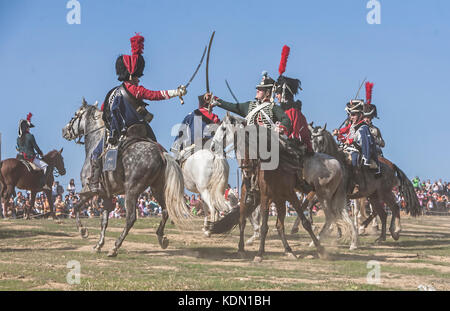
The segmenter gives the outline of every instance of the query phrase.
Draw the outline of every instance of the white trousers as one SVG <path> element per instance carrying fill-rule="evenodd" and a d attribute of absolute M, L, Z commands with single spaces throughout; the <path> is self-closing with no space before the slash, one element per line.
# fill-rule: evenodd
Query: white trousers
<path fill-rule="evenodd" d="M 44 170 L 44 175 L 46 172 L 46 170 L 48 166 L 48 164 L 36 157 L 35 157 L 33 161 L 34 164 L 43 170 Z"/>

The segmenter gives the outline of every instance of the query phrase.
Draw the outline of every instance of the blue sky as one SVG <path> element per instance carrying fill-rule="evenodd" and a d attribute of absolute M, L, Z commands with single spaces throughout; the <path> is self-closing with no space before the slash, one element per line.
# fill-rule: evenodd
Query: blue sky
<path fill-rule="evenodd" d="M 422 178 L 450 180 L 449 139 L 450 94 L 448 90 L 450 67 L 450 2 L 443 0 L 381 1 L 381 25 L 368 25 L 366 0 L 326 1 L 285 1 L 282 9 L 277 2 L 261 0 L 255 1 L 99 1 L 81 0 L 81 25 L 69 25 L 66 21 L 66 0 L 45 0 L 41 1 L 0 1 L 0 88 L 2 92 L 0 127 L 2 135 L 2 158 L 14 157 L 18 122 L 29 112 L 33 112 L 34 134 L 43 152 L 64 147 L 67 175 L 59 178 L 65 185 L 72 176 L 78 180 L 84 157 L 84 148 L 62 138 L 61 129 L 70 119 L 84 96 L 89 103 L 102 102 L 107 91 L 117 85 L 114 64 L 118 55 L 130 53 L 129 38 L 137 31 L 145 37 L 146 69 L 140 83 L 151 90 L 172 89 L 187 81 L 195 68 L 212 31 L 216 31 L 210 62 L 210 86 L 215 95 L 233 101 L 223 80 L 228 80 L 240 101 L 252 99 L 263 69 L 276 78 L 282 47 L 286 43 L 291 49 L 285 75 L 301 79 L 304 91 L 297 97 L 303 101 L 303 112 L 310 123 L 325 124 L 330 129 L 337 127 L 345 117 L 344 104 L 354 96 L 363 77 L 375 83 L 372 102 L 377 105 L 380 119 L 375 121 L 386 141 L 385 156 L 397 164 L 412 179 L 416 174 Z M 168 149 L 172 143 L 171 128 L 197 106 L 197 96 L 205 92 L 205 76 L 203 67 L 189 88 L 183 107 L 177 99 L 149 103 L 149 109 L 156 116 L 151 124 L 160 142 Z M 236 172 L 234 164 L 230 176 L 230 183 L 235 186 Z M 214 111 L 221 117 L 226 113 L 218 108 Z"/>

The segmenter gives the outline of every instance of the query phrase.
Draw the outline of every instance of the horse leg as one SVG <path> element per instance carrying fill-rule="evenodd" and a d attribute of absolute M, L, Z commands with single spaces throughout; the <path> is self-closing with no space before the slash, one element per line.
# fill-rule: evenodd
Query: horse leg
<path fill-rule="evenodd" d="M 289 257 L 287 258 L 297 259 L 297 258 L 290 247 L 286 238 L 285 231 L 284 222 L 286 214 L 286 208 L 284 204 L 285 202 L 281 200 L 277 200 L 275 203 L 277 208 L 277 219 L 276 226 L 277 230 L 282 242 L 285 249 L 285 254 Z"/>
<path fill-rule="evenodd" d="M 82 238 L 87 238 L 89 235 L 88 229 L 84 227 L 83 226 L 80 219 L 80 213 L 81 207 L 92 197 L 88 196 L 81 199 L 81 201 L 76 204 L 73 208 L 75 216 L 77 229 L 80 234 Z"/>
<path fill-rule="evenodd" d="M 121 246 L 128 233 L 134 224 L 136 220 L 136 204 L 140 191 L 136 193 L 136 190 L 131 190 L 126 191 L 125 197 L 126 219 L 126 224 L 121 234 L 116 241 L 114 247 L 108 252 L 108 257 L 114 257 L 118 255 L 118 250 Z"/>
<path fill-rule="evenodd" d="M 256 256 L 255 255 L 254 261 L 257 262 L 261 262 L 262 260 L 265 249 L 265 241 L 268 231 L 268 226 L 269 204 L 269 199 L 266 194 L 261 191 L 261 198 L 260 211 L 262 218 L 261 231 L 260 246 Z"/>
<path fill-rule="evenodd" d="M 305 198 L 301 204 L 301 210 L 304 211 L 309 208 L 309 216 L 311 224 L 313 224 L 312 214 L 312 210 L 313 206 L 316 202 L 314 198 L 316 194 L 313 190 L 307 194 Z M 301 218 L 298 214 L 291 230 L 291 234 L 294 234 L 298 232 L 301 219 Z"/>
<path fill-rule="evenodd" d="M 243 200 L 240 201 L 243 203 L 240 207 L 239 227 L 240 233 L 240 234 L 238 246 L 238 254 L 243 260 L 245 257 L 244 241 L 244 237 L 246 222 L 246 212 L 247 206 L 243 201 Z"/>
<path fill-rule="evenodd" d="M 260 209 L 258 206 L 248 218 L 253 228 L 253 236 L 249 238 L 246 242 L 247 245 L 251 245 L 254 241 L 255 240 L 260 237 Z"/>
<path fill-rule="evenodd" d="M 317 236 L 317 239 L 323 241 L 329 234 L 331 230 L 332 226 L 332 217 L 331 217 L 329 208 L 327 204 L 328 203 L 324 201 L 320 203 L 323 207 L 323 209 L 325 217 L 325 223 L 322 227 Z M 313 241 L 312 240 L 308 247 L 312 247 L 315 245 Z"/>
<path fill-rule="evenodd" d="M 326 258 L 326 255 L 324 247 L 320 244 L 319 240 L 315 235 L 312 228 L 311 222 L 305 216 L 298 200 L 295 195 L 295 198 L 291 198 L 290 201 L 294 203 L 293 206 L 301 220 L 303 228 L 308 232 L 313 241 L 313 243 L 316 247 L 318 251 L 319 257 L 324 258 Z"/>
<path fill-rule="evenodd" d="M 210 224 L 214 222 L 215 222 L 215 217 L 216 211 L 213 205 L 212 204 L 210 195 L 208 191 L 206 190 L 205 190 L 200 193 L 203 203 L 203 208 L 205 215 L 204 222 L 204 226 L 202 229 L 205 235 L 205 236 L 210 237 L 211 235 L 210 229 L 211 225 Z M 209 216 L 210 220 L 208 220 L 208 210 L 209 212 Z"/>
<path fill-rule="evenodd" d="M 391 191 L 390 191 L 382 196 L 383 200 L 391 209 L 392 213 L 391 222 L 389 230 L 393 239 L 398 240 L 400 236 L 401 229 L 400 220 L 400 208 L 396 201 L 394 196 Z"/>
<path fill-rule="evenodd" d="M 384 241 L 386 241 L 386 229 L 387 215 L 382 204 L 381 203 L 377 194 L 375 193 L 369 197 L 369 200 L 372 205 L 374 209 L 376 214 L 378 214 L 382 223 L 381 233 L 379 237 L 375 240 L 375 243 L 380 243 Z"/>
<path fill-rule="evenodd" d="M 169 240 L 168 238 L 164 236 L 164 231 L 165 225 L 168 219 L 168 212 L 166 208 L 165 199 L 163 193 L 163 189 L 155 191 L 154 190 L 154 194 L 156 199 L 160 205 L 162 210 L 162 218 L 160 222 L 159 226 L 156 232 L 159 244 L 162 249 L 166 249 L 167 248 L 169 244 Z"/>
<path fill-rule="evenodd" d="M 29 207 L 24 210 L 24 213 L 26 209 L 26 220 L 30 220 L 31 219 L 30 217 L 31 211 L 33 208 L 35 204 L 36 192 L 32 191 L 31 192 L 30 203 Z"/>
<path fill-rule="evenodd" d="M 49 204 L 50 212 L 49 216 L 51 216 L 53 220 L 58 220 L 58 218 L 55 214 L 54 208 L 54 204 L 52 196 L 52 191 L 48 191 L 48 189 L 45 193 L 48 199 Z"/>
<path fill-rule="evenodd" d="M 103 245 L 104 247 L 106 230 L 108 225 L 109 217 L 110 212 L 113 210 L 113 204 L 111 198 L 103 198 L 104 202 L 104 207 L 101 214 L 101 229 L 99 241 L 97 243 L 93 248 L 95 252 L 100 252 Z"/>

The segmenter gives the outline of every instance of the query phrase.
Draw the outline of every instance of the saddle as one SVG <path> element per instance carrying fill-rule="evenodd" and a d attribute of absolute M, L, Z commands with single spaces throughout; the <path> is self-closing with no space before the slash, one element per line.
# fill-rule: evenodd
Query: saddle
<path fill-rule="evenodd" d="M 280 137 L 280 161 L 279 165 L 280 169 L 287 172 L 298 171 L 302 170 L 303 166 L 303 158 L 306 154 L 306 146 L 300 141 L 296 139 L 284 139 Z"/>
<path fill-rule="evenodd" d="M 165 161 L 164 153 L 167 153 L 167 151 L 163 146 L 147 137 L 147 132 L 145 124 L 136 124 L 129 127 L 126 132 L 125 139 L 119 141 L 117 145 L 112 146 L 108 145 L 103 153 L 100 157 L 104 157 L 104 170 L 115 171 L 117 158 L 121 156 L 126 149 L 135 143 L 144 141 L 149 142 L 157 146 L 163 160 Z"/>
<path fill-rule="evenodd" d="M 20 160 L 26 167 L 29 172 L 39 172 L 43 171 L 42 169 L 37 166 L 37 165 L 32 162 L 30 162 L 26 160 Z"/>
<path fill-rule="evenodd" d="M 35 164 L 34 163 L 24 159 L 22 155 L 20 154 L 19 153 L 16 157 L 17 161 L 18 160 L 25 165 L 25 166 L 30 173 L 35 172 L 39 172 L 44 171 Z"/>

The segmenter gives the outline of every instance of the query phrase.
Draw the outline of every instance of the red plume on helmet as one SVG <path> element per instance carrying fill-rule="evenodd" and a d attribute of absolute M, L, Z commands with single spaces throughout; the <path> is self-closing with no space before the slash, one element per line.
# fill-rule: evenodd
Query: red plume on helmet
<path fill-rule="evenodd" d="M 136 35 L 131 38 L 130 38 L 132 53 L 132 55 L 139 55 L 143 53 L 144 45 L 144 37 L 140 36 L 140 33 L 136 33 Z"/>
<path fill-rule="evenodd" d="M 123 62 L 127 69 L 131 76 L 135 71 L 139 56 L 143 53 L 144 47 L 144 37 L 140 36 L 140 33 L 136 33 L 136 35 L 130 38 L 131 45 L 132 55 L 123 55 Z"/>
<path fill-rule="evenodd" d="M 30 113 L 32 112 L 28 113 L 27 117 L 27 121 L 30 122 L 31 122 L 32 113 Z"/>
<path fill-rule="evenodd" d="M 285 72 L 286 68 L 287 60 L 290 52 L 290 48 L 286 45 L 284 45 L 282 49 L 281 60 L 280 59 L 279 71 L 279 75 L 281 75 Z"/>
<path fill-rule="evenodd" d="M 372 97 L 372 91 L 374 84 L 375 83 L 368 82 L 367 81 L 365 85 L 366 91 L 366 103 L 367 105 L 371 105 Z"/>

